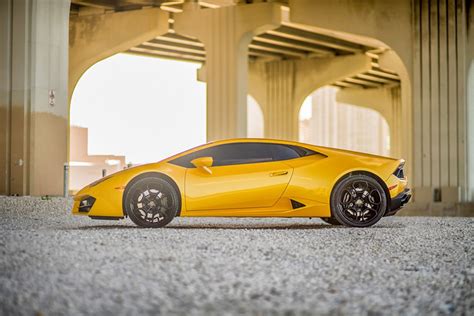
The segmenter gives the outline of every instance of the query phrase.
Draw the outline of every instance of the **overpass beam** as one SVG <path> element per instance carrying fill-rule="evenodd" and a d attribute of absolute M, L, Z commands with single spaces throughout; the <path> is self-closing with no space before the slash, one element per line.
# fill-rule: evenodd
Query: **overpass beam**
<path fill-rule="evenodd" d="M 207 82 L 207 141 L 237 137 L 246 137 L 247 131 L 247 105 L 248 47 L 253 37 L 267 30 L 278 27 L 281 20 L 281 10 L 279 5 L 272 3 L 257 3 L 252 5 L 223 7 L 214 9 L 191 9 L 175 15 L 175 21 L 174 26 L 177 33 L 192 36 L 201 40 L 204 44 L 206 52 L 206 61 L 199 73 L 200 79 Z"/>

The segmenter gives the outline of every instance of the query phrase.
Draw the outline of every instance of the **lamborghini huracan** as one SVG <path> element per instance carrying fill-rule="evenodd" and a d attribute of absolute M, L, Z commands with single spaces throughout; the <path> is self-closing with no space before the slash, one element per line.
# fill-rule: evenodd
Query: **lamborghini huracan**
<path fill-rule="evenodd" d="M 73 214 L 86 215 L 94 219 L 121 219 L 128 217 L 136 224 L 143 227 L 163 227 L 172 221 L 175 216 L 192 217 L 318 217 L 329 224 L 359 227 L 368 227 L 378 222 L 382 217 L 393 215 L 410 200 L 411 195 L 404 172 L 404 160 L 350 151 L 310 145 L 296 142 L 265 139 L 232 139 L 213 142 L 193 148 L 158 162 L 130 168 L 102 178 L 80 190 L 74 197 Z"/>

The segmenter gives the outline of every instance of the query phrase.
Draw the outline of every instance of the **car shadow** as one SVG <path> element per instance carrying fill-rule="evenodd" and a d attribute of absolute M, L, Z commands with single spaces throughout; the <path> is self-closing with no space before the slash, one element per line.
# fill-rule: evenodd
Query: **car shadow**
<path fill-rule="evenodd" d="M 235 223 L 226 223 L 218 222 L 214 223 L 210 222 L 194 223 L 189 223 L 184 222 L 176 223 L 172 222 L 161 229 L 194 230 L 308 230 L 331 229 L 358 229 L 360 228 L 347 227 L 340 225 L 332 225 L 324 223 L 255 223 L 255 222 L 247 224 L 241 222 Z M 137 226 L 133 224 L 127 225 L 120 224 L 116 225 L 110 224 L 106 224 L 102 225 L 95 225 L 63 228 L 63 230 L 67 230 L 71 231 L 76 230 L 110 230 L 133 229 L 156 229 L 154 228 L 145 228 Z M 388 223 L 379 223 L 371 227 L 364 229 L 398 229 L 406 227 L 400 222 L 392 223 Z"/>
<path fill-rule="evenodd" d="M 165 228 L 170 229 L 202 229 L 219 230 L 223 229 L 234 230 L 291 230 L 314 229 L 341 228 L 339 227 L 320 223 L 308 224 L 251 224 L 247 225 L 243 224 L 229 224 L 217 223 L 213 224 L 205 223 L 200 224 L 193 224 L 185 225 L 187 224 L 175 225 L 171 224 L 166 226 Z"/>

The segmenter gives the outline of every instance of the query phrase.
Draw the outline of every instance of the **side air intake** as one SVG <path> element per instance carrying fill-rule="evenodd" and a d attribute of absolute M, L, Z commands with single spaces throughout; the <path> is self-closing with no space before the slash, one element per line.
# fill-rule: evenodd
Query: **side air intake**
<path fill-rule="evenodd" d="M 290 200 L 291 202 L 293 210 L 294 209 L 300 208 L 306 206 L 305 204 L 299 202 L 292 199 Z"/>

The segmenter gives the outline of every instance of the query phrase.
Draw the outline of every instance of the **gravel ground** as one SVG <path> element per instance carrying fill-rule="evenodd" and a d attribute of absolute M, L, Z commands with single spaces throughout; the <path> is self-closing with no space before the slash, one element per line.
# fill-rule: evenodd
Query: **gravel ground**
<path fill-rule="evenodd" d="M 385 218 L 374 227 L 367 229 L 333 227 L 315 219 L 229 219 L 225 218 L 193 219 L 175 219 L 168 227 L 161 229 L 136 228 L 130 220 L 114 221 L 98 221 L 70 215 L 71 200 L 56 198 L 47 202 L 34 198 L 0 198 L 0 315 L 69 315 L 88 314 L 121 315 L 155 314 L 210 315 L 253 314 L 261 315 L 408 314 L 439 314 L 472 315 L 474 311 L 474 218 L 443 218 L 399 217 Z"/>

